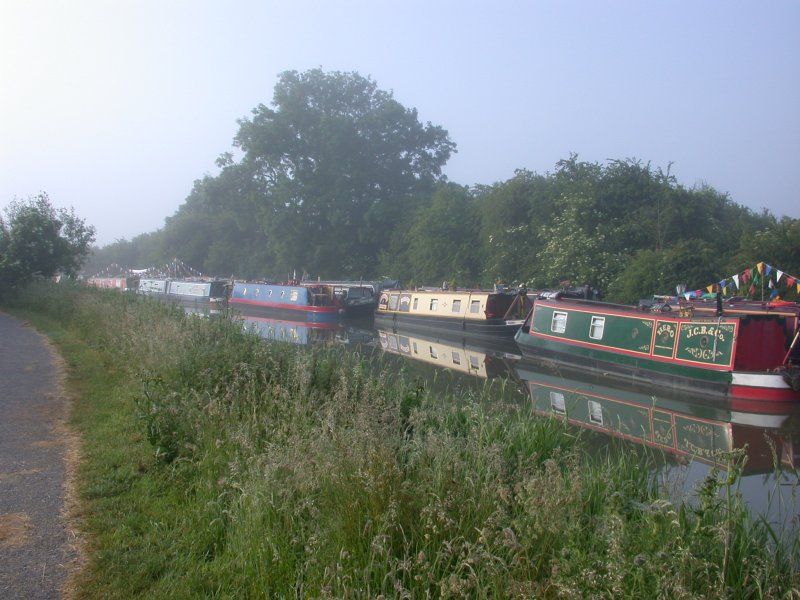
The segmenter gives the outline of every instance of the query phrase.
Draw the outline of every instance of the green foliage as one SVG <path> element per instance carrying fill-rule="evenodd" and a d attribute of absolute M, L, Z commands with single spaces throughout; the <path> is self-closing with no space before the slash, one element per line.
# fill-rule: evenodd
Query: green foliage
<path fill-rule="evenodd" d="M 696 241 L 682 241 L 667 249 L 662 251 L 648 249 L 640 250 L 631 260 L 627 261 L 624 268 L 608 288 L 608 298 L 617 302 L 632 303 L 656 293 L 667 294 L 675 294 L 677 285 L 691 282 L 696 286 L 698 282 L 713 282 L 719 279 L 720 265 L 720 257 L 711 244 L 703 240 Z"/>
<path fill-rule="evenodd" d="M 70 209 L 54 209 L 46 193 L 41 193 L 24 201 L 13 201 L 6 210 L 7 222 L 0 218 L 0 290 L 13 288 L 25 283 L 36 277 L 50 277 L 58 273 L 71 276 L 77 274 L 94 238 L 94 227 L 88 226 Z"/>
<path fill-rule="evenodd" d="M 686 502 L 668 498 L 653 479 L 655 455 L 634 456 L 577 436 L 559 420 L 536 417 L 525 403 L 507 403 L 490 386 L 479 392 L 437 394 L 428 387 L 391 374 L 336 346 L 311 351 L 278 342 L 264 343 L 229 321 L 188 317 L 159 304 L 116 293 L 65 286 L 40 286 L 17 300 L 37 312 L 27 315 L 55 330 L 77 381 L 83 385 L 74 416 L 85 440 L 81 490 L 83 526 L 91 533 L 89 564 L 81 579 L 81 595 L 97 597 L 469 597 L 610 597 L 717 598 L 790 597 L 798 591 L 797 533 L 775 531 L 763 520 L 751 516 L 735 489 L 742 457 L 730 456 L 726 472 L 711 471 L 697 497 Z"/>
<path fill-rule="evenodd" d="M 394 269 L 390 265 L 391 272 L 402 270 L 404 275 L 418 281 L 435 282 L 450 281 L 469 282 L 475 280 L 480 262 L 480 248 L 473 243 L 478 234 L 478 219 L 473 198 L 467 189 L 453 184 L 446 184 L 439 187 L 432 197 L 430 203 L 418 212 L 405 240 L 406 248 L 394 258 Z"/>
<path fill-rule="evenodd" d="M 418 122 L 416 110 L 403 107 L 390 93 L 379 89 L 375 82 L 356 73 L 326 72 L 317 69 L 301 73 L 291 71 L 280 74 L 271 108 L 261 104 L 253 110 L 253 118 L 241 120 L 235 143 L 244 153 L 242 163 L 261 184 L 260 211 L 265 216 L 261 224 L 280 273 L 294 268 L 312 270 L 324 276 L 349 276 L 372 275 L 386 232 L 391 231 L 411 201 L 422 190 L 431 191 L 454 147 L 443 128 Z"/>
<path fill-rule="evenodd" d="M 538 268 L 532 280 L 532 285 L 538 287 L 555 285 L 561 280 L 569 280 L 574 286 L 587 284 L 604 290 L 610 281 L 623 267 L 623 257 L 611 249 L 616 245 L 613 240 L 617 233 L 614 227 L 605 219 L 593 199 L 579 195 L 561 197 L 560 203 L 562 211 L 547 228 L 541 228 L 538 232 L 542 247 L 537 256 Z"/>

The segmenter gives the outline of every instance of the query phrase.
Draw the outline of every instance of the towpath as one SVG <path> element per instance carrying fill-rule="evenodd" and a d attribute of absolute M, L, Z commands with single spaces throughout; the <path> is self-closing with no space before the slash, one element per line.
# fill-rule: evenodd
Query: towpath
<path fill-rule="evenodd" d="M 61 388 L 62 384 L 60 361 L 45 339 L 24 323 L 0 311 L 0 598 L 59 598 L 68 567 L 75 557 L 63 515 L 65 499 L 66 455 L 69 437 L 65 427 L 68 405 Z"/>

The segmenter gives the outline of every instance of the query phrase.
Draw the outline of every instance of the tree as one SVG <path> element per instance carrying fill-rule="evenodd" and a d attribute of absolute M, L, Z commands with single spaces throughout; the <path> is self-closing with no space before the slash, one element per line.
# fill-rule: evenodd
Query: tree
<path fill-rule="evenodd" d="M 76 215 L 73 209 L 54 209 L 46 193 L 42 193 L 27 200 L 12 202 L 6 210 L 6 220 L 0 219 L 0 288 L 7 289 L 21 285 L 38 276 L 49 277 L 59 273 L 74 276 L 80 268 L 89 251 L 94 238 L 95 230 Z"/>
<path fill-rule="evenodd" d="M 439 284 L 444 281 L 454 281 L 460 284 L 473 284 L 480 262 L 480 248 L 475 242 L 478 236 L 478 220 L 473 200 L 467 188 L 450 183 L 439 186 L 430 203 L 420 211 L 408 234 L 408 252 L 403 255 L 412 279 L 417 283 L 428 284 Z"/>
<path fill-rule="evenodd" d="M 531 287 L 551 286 L 568 279 L 573 285 L 589 284 L 604 291 L 609 282 L 622 268 L 624 257 L 620 254 L 614 251 L 615 225 L 597 217 L 599 209 L 594 199 L 579 194 L 561 197 L 559 203 L 562 207 L 562 213 L 554 218 L 551 226 L 540 229 L 538 233 L 542 243 L 542 248 L 537 255 L 538 270 L 532 274 Z"/>
<path fill-rule="evenodd" d="M 379 253 L 388 235 L 415 197 L 425 190 L 431 194 L 445 164 L 455 147 L 444 128 L 419 122 L 416 110 L 403 107 L 389 92 L 379 90 L 375 82 L 356 73 L 328 72 L 317 69 L 300 73 L 292 71 L 282 73 L 275 88 L 272 106 L 258 105 L 250 119 L 243 119 L 234 143 L 245 153 L 241 164 L 261 187 L 261 225 L 278 270 L 302 269 L 326 276 L 357 276 L 374 274 Z"/>

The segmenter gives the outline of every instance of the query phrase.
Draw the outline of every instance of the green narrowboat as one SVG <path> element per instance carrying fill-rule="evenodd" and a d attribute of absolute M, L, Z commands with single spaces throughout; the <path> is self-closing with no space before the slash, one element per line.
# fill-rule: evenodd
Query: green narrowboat
<path fill-rule="evenodd" d="M 524 354 L 547 355 L 552 359 L 589 372 L 601 371 L 623 381 L 652 385 L 722 397 L 795 401 L 800 400 L 800 357 L 798 353 L 796 321 L 781 315 L 763 314 L 699 315 L 680 312 L 648 312 L 631 307 L 591 301 L 562 298 L 555 294 L 538 297 L 531 312 L 515 338 Z"/>

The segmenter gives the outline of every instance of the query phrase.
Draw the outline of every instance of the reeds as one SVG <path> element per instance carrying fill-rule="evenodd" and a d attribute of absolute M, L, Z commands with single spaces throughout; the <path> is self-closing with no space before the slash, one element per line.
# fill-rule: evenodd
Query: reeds
<path fill-rule="evenodd" d="M 592 449 L 560 421 L 535 417 L 526 406 L 493 399 L 491 391 L 445 395 L 376 366 L 365 358 L 336 347 L 304 349 L 277 342 L 265 343 L 226 318 L 198 318 L 157 303 L 116 293 L 49 285 L 36 287 L 21 299 L 29 308 L 57 318 L 96 350 L 108 367 L 122 374 L 119 385 L 132 386 L 135 425 L 152 446 L 153 464 L 138 475 L 152 495 L 137 498 L 135 525 L 121 523 L 93 577 L 110 577 L 123 595 L 126 578 L 138 577 L 137 593 L 178 596 L 384 598 L 585 597 L 748 598 L 799 597 L 797 533 L 790 540 L 748 511 L 736 492 L 736 456 L 725 474 L 712 470 L 694 503 L 671 501 L 657 486 L 648 458 Z M 133 547 L 142 559 L 124 572 Z"/>

